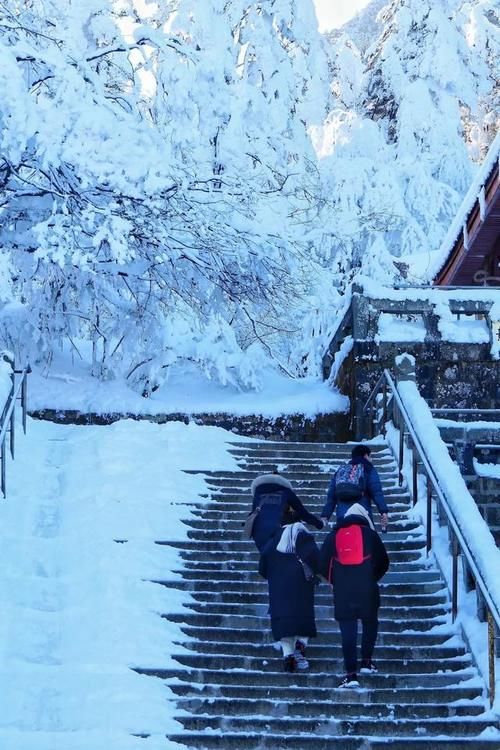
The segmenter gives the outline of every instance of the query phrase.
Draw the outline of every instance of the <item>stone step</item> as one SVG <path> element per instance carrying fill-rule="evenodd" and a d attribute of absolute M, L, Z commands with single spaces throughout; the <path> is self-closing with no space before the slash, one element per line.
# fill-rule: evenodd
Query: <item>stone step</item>
<path fill-rule="evenodd" d="M 207 482 L 210 490 L 210 496 L 212 500 L 221 499 L 234 499 L 234 497 L 239 497 L 245 499 L 249 502 L 252 496 L 249 482 L 229 485 L 229 479 L 226 483 L 222 483 L 217 485 L 213 482 Z M 328 484 L 322 483 L 315 486 L 311 482 L 293 488 L 296 493 L 304 503 L 316 499 L 318 503 L 325 501 Z M 407 489 L 399 487 L 393 482 L 382 483 L 382 488 L 387 504 L 397 501 L 402 503 L 406 503 L 406 507 L 409 508 L 410 497 Z"/>
<path fill-rule="evenodd" d="M 206 528 L 216 528 L 222 522 L 242 532 L 244 522 L 251 511 L 251 504 L 247 502 L 238 506 L 221 503 L 211 507 L 207 510 L 190 509 L 190 516 L 182 520 L 188 527 L 192 524 L 197 528 L 199 523 Z M 423 528 L 420 522 L 416 520 L 408 520 L 408 510 L 395 511 L 391 505 L 388 532 L 388 534 L 408 532 L 413 533 L 419 532 L 423 536 Z M 306 504 L 306 509 L 320 518 L 323 505 Z M 380 531 L 380 517 L 378 510 L 374 509 L 373 514 L 376 529 Z M 330 530 L 335 526 L 335 516 L 331 517 L 328 528 L 322 530 L 326 532 Z M 308 527 L 311 531 L 316 532 L 315 527 Z"/>
<path fill-rule="evenodd" d="M 218 540 L 210 541 L 210 537 L 202 532 L 192 531 L 187 533 L 193 535 L 186 541 L 157 540 L 156 544 L 169 546 L 175 549 L 186 551 L 196 551 L 202 558 L 204 553 L 234 553 L 256 554 L 256 549 L 253 541 L 244 541 L 240 539 L 230 540 L 223 538 Z M 392 553 L 402 559 L 416 559 L 407 557 L 414 552 L 420 553 L 424 549 L 425 541 L 423 537 L 410 538 L 405 542 L 389 533 L 383 539 L 390 558 Z"/>
<path fill-rule="evenodd" d="M 384 645 L 377 644 L 376 650 L 377 664 L 384 660 L 396 657 L 402 663 L 406 661 L 432 660 L 436 662 L 451 659 L 466 657 L 470 661 L 470 656 L 466 651 L 464 646 L 448 646 L 444 645 L 427 647 L 423 645 Z M 260 642 L 211 640 L 207 638 L 203 641 L 188 641 L 179 643 L 189 650 L 204 654 L 216 654 L 249 656 L 270 659 L 280 658 L 281 652 L 280 647 L 273 643 L 264 644 Z M 312 639 L 307 646 L 307 655 L 314 660 L 325 659 L 342 659 L 342 649 L 339 637 L 336 642 L 328 645 L 316 642 L 320 639 Z"/>
<path fill-rule="evenodd" d="M 242 625 L 235 634 L 234 627 L 229 627 L 225 623 L 211 626 L 181 623 L 181 630 L 187 636 L 205 642 L 214 641 L 226 643 L 228 641 L 243 640 L 249 643 L 255 643 L 264 647 L 269 646 L 274 642 L 268 626 L 264 629 Z M 448 632 L 443 633 L 415 631 L 398 632 L 380 629 L 377 639 L 377 648 L 382 647 L 392 648 L 397 647 L 413 648 L 417 647 L 428 648 L 446 646 L 450 641 L 452 634 Z M 322 630 L 314 642 L 328 647 L 340 644 L 340 632 L 337 624 L 334 620 L 330 620 L 327 627 Z"/>
<path fill-rule="evenodd" d="M 454 706 L 437 703 L 413 703 L 381 705 L 381 703 L 367 703 L 344 701 L 336 703 L 331 700 L 316 701 L 267 699 L 250 700 L 242 698 L 215 698 L 208 696 L 202 698 L 193 696 L 178 701 L 178 708 L 195 714 L 218 715 L 225 716 L 234 715 L 247 716 L 261 715 L 273 718 L 288 717 L 305 717 L 316 716 L 320 718 L 326 716 L 336 719 L 350 720 L 368 717 L 394 721 L 405 719 L 452 718 L 459 716 L 480 715 L 484 708 L 478 704 L 470 704 Z"/>
<path fill-rule="evenodd" d="M 186 535 L 189 540 L 193 540 L 205 543 L 213 543 L 217 546 L 227 550 L 229 545 L 241 543 L 247 547 L 254 544 L 253 541 L 242 540 L 241 529 L 237 530 L 232 529 L 228 530 L 213 529 L 205 527 L 200 529 L 189 529 Z M 383 540 L 389 554 L 393 552 L 406 553 L 416 551 L 420 552 L 425 546 L 425 538 L 419 533 L 407 533 L 406 538 L 404 533 L 396 531 L 391 531 L 384 535 Z M 316 531 L 313 527 L 311 532 L 315 537 L 317 543 L 322 544 L 327 534 L 317 536 Z M 412 559 L 418 559 L 419 555 L 417 557 Z"/>
<path fill-rule="evenodd" d="M 267 591 L 267 582 L 253 574 L 242 574 L 232 571 L 218 574 L 216 579 L 213 574 L 204 575 L 198 571 L 185 570 L 177 572 L 187 581 L 193 581 L 193 591 L 206 590 L 208 580 L 212 583 L 214 590 L 225 591 L 239 591 L 243 590 L 251 592 Z M 428 571 L 418 576 L 411 573 L 401 576 L 388 573 L 379 585 L 382 596 L 386 593 L 394 595 L 409 595 L 423 593 L 427 594 L 443 591 L 443 583 L 435 571 Z"/>
<path fill-rule="evenodd" d="M 205 612 L 198 612 L 186 611 L 181 613 L 164 614 L 160 615 L 169 621 L 201 627 L 232 627 L 238 630 L 244 627 L 265 629 L 269 628 L 269 618 L 265 616 L 229 614 L 225 615 L 217 611 Z M 405 613 L 406 617 L 395 619 L 379 619 L 379 625 L 380 631 L 389 632 L 399 632 L 403 630 L 408 630 L 422 632 L 430 631 L 433 627 L 447 623 L 448 618 L 444 614 L 430 619 L 414 620 L 411 611 Z M 332 627 L 333 618 L 321 618 L 316 618 L 316 623 L 319 633 Z M 453 635 L 449 631 L 448 636 Z"/>
<path fill-rule="evenodd" d="M 223 730 L 225 738 L 228 732 L 252 732 L 263 733 L 270 730 L 283 735 L 291 734 L 307 733 L 317 736 L 331 735 L 344 737 L 352 734 L 364 737 L 377 736 L 388 736 L 413 737 L 423 730 L 421 720 L 401 719 L 397 721 L 380 719 L 357 719 L 346 720 L 327 717 L 296 717 L 289 716 L 282 718 L 263 716 L 190 716 L 176 715 L 175 718 L 189 731 Z M 426 719 L 425 724 L 425 733 L 427 737 L 442 735 L 450 737 L 476 736 L 490 726 L 489 722 L 477 717 L 462 716 L 458 718 L 440 719 Z"/>
<path fill-rule="evenodd" d="M 201 653 L 179 654 L 173 653 L 173 658 L 181 664 L 194 669 L 211 670 L 238 670 L 242 669 L 261 672 L 265 674 L 274 673 L 282 669 L 282 660 L 279 654 L 273 658 L 266 658 L 262 656 L 251 656 Z M 472 666 L 470 656 L 454 657 L 438 663 L 434 660 L 421 659 L 417 662 L 394 658 L 389 659 L 381 658 L 377 653 L 378 674 L 398 675 L 423 674 L 435 674 L 438 669 L 444 672 L 456 672 Z M 327 671 L 334 674 L 343 673 L 343 663 L 340 653 L 338 659 L 331 658 L 317 659 L 311 656 L 308 673 L 312 674 Z M 363 685 L 370 686 L 373 675 L 362 675 Z"/>
<path fill-rule="evenodd" d="M 341 463 L 350 460 L 352 453 L 351 449 L 331 452 L 307 452 L 299 450 L 289 450 L 286 454 L 286 459 L 278 458 L 276 452 L 263 449 L 249 451 L 244 449 L 236 448 L 232 448 L 228 451 L 239 461 L 261 462 L 265 464 L 274 462 L 278 466 L 286 465 L 286 461 L 297 462 L 302 462 L 307 465 L 329 465 L 333 463 Z M 385 463 L 397 463 L 394 454 L 389 450 L 376 452 L 372 454 L 371 460 L 376 467 Z"/>
<path fill-rule="evenodd" d="M 182 521 L 185 525 L 192 528 L 205 528 L 213 526 L 215 528 L 234 528 L 241 531 L 243 524 L 251 509 L 250 504 L 247 502 L 244 507 L 216 507 L 209 510 L 199 509 L 191 510 L 191 517 L 182 519 Z M 414 531 L 422 529 L 421 524 L 415 520 L 408 521 L 407 512 L 396 513 L 391 509 L 389 530 L 391 534 L 395 532 Z M 321 508 L 314 510 L 309 506 L 309 510 L 317 515 L 320 515 Z M 374 515 L 376 522 L 378 513 L 375 510 Z"/>
<path fill-rule="evenodd" d="M 380 584 L 382 598 L 387 594 L 394 596 L 406 596 L 411 597 L 413 593 L 432 594 L 437 592 L 441 593 L 445 593 L 442 581 L 438 580 L 433 583 L 405 583 L 403 578 L 402 584 L 392 584 L 384 583 Z M 153 581 L 159 585 L 186 591 L 190 590 L 194 593 L 207 590 L 207 583 L 210 579 L 205 578 L 198 580 L 189 576 L 189 571 L 184 571 L 183 575 L 185 579 L 184 581 Z M 250 581 L 245 584 L 244 592 L 259 593 L 267 592 L 267 583 L 263 578 L 258 581 Z M 218 591 L 242 591 L 242 585 L 240 580 L 229 580 L 224 582 L 224 585 L 218 586 Z M 220 583 L 221 579 L 211 581 L 213 586 Z M 189 581 L 193 582 L 192 588 L 185 583 Z M 329 591 L 328 590 L 325 583 L 325 591 Z"/>
<path fill-rule="evenodd" d="M 186 669 L 181 670 L 156 668 L 134 668 L 138 673 L 154 676 L 164 680 L 174 679 L 195 684 L 216 684 L 259 685 L 263 686 L 304 685 L 327 688 L 337 692 L 337 699 L 348 692 L 344 689 L 338 688 L 339 672 L 307 672 L 307 674 L 295 673 L 291 675 L 282 671 L 272 671 L 266 672 L 245 670 L 227 671 L 203 669 L 190 670 Z M 471 687 L 480 687 L 476 670 L 470 668 L 464 670 L 445 673 L 419 674 L 363 675 L 364 684 L 369 686 L 370 690 L 383 689 L 420 688 L 421 690 L 458 685 L 462 682 L 471 682 Z"/>
<path fill-rule="evenodd" d="M 497 497 L 500 497 L 500 490 L 498 494 L 495 498 L 486 496 L 478 495 L 474 497 L 474 501 L 475 500 L 481 514 L 486 512 L 491 513 L 492 516 L 491 520 L 495 520 L 500 512 L 500 503 L 497 502 Z"/>
<path fill-rule="evenodd" d="M 350 456 L 353 447 L 359 443 L 353 442 L 301 442 L 262 440 L 254 439 L 246 441 L 241 441 L 235 440 L 230 442 L 231 450 L 236 448 L 243 449 L 259 450 L 261 449 L 270 450 L 275 453 L 279 450 L 298 450 L 311 453 L 315 453 L 319 451 L 330 451 L 335 450 L 348 452 Z M 385 452 L 390 454 L 390 450 L 386 443 L 381 442 L 370 442 L 369 446 L 372 455 L 378 455 Z"/>
<path fill-rule="evenodd" d="M 260 592 L 222 591 L 205 590 L 200 592 L 191 592 L 191 596 L 195 601 L 236 606 L 268 605 L 268 593 L 266 588 Z M 421 595 L 414 597 L 406 597 L 399 595 L 389 595 L 384 593 L 382 597 L 382 605 L 388 608 L 410 608 L 414 606 L 419 610 L 425 608 L 429 611 L 438 606 L 441 610 L 449 608 L 449 600 L 445 592 L 436 595 Z M 327 589 L 321 587 L 315 597 L 316 608 L 323 606 L 331 606 L 333 599 L 331 592 Z M 183 588 L 174 585 L 173 588 Z"/>
<path fill-rule="evenodd" d="M 207 602 L 194 602 L 183 605 L 191 611 L 203 614 L 213 614 L 215 610 L 219 614 L 226 616 L 234 615 L 267 618 L 269 610 L 269 603 L 223 603 L 219 601 L 209 601 Z M 379 618 L 395 618 L 400 623 L 418 622 L 420 628 L 420 621 L 428 622 L 430 618 L 440 615 L 444 615 L 451 608 L 439 603 L 432 606 L 406 606 L 402 604 L 395 606 L 388 605 L 383 596 L 379 613 Z M 317 622 L 333 617 L 333 602 L 331 597 L 330 602 L 324 605 L 316 602 L 315 613 Z"/>
<path fill-rule="evenodd" d="M 349 460 L 351 459 L 353 445 L 308 443 L 264 443 L 260 445 L 255 444 L 246 446 L 233 444 L 227 449 L 230 453 L 237 456 L 264 457 L 270 457 L 279 461 L 284 458 L 295 457 L 311 460 L 326 459 Z M 371 450 L 370 458 L 374 463 L 381 459 L 388 458 L 394 460 L 394 455 L 388 447 L 380 447 L 370 446 Z"/>
<path fill-rule="evenodd" d="M 241 573 L 241 575 L 248 574 L 245 580 L 249 580 L 248 576 L 252 574 L 257 575 L 257 567 L 256 560 L 252 559 L 234 560 L 236 559 L 226 560 L 224 563 L 224 570 Z M 221 569 L 221 561 L 212 562 L 209 560 L 201 562 L 193 560 L 187 564 L 187 569 L 191 571 L 194 570 L 203 571 L 203 576 L 209 579 L 213 577 L 215 573 L 219 573 Z M 422 569 L 422 563 L 420 558 L 416 561 L 399 561 L 396 559 L 391 559 L 391 571 L 394 573 L 411 572 Z"/>
<path fill-rule="evenodd" d="M 219 513 L 217 517 L 209 520 L 205 518 L 197 519 L 187 519 L 183 520 L 184 525 L 189 529 L 203 532 L 206 534 L 217 534 L 232 535 L 241 541 L 241 534 L 244 522 L 248 513 L 242 513 L 239 519 L 229 518 Z M 391 541 L 398 540 L 403 542 L 409 539 L 419 539 L 425 541 L 425 536 L 420 525 L 414 522 L 414 524 L 401 527 L 391 524 L 390 537 Z M 314 531 L 314 527 L 309 527 Z"/>
<path fill-rule="evenodd" d="M 184 469 L 183 472 L 188 474 L 201 475 L 212 483 L 213 481 L 224 480 L 232 481 L 236 484 L 242 481 L 252 482 L 264 473 L 252 467 L 246 467 L 237 471 L 192 469 Z M 294 485 L 303 482 L 319 481 L 327 485 L 329 484 L 333 471 L 322 471 L 311 464 L 310 470 L 300 471 L 294 468 L 283 475 Z M 393 463 L 377 468 L 380 478 L 393 483 L 397 481 L 398 475 L 397 469 Z"/>
<path fill-rule="evenodd" d="M 277 461 L 273 458 L 250 458 L 236 457 L 239 470 L 254 472 L 258 475 L 267 474 L 271 474 L 276 471 L 291 481 L 293 473 L 314 473 L 320 475 L 332 476 L 339 467 L 346 463 L 345 459 L 336 459 L 304 460 L 303 458 L 289 459 L 282 461 Z M 389 471 L 397 476 L 398 474 L 397 464 L 390 457 L 379 459 L 373 463 L 379 474 Z"/>
<path fill-rule="evenodd" d="M 250 496 L 252 482 L 255 477 L 246 472 L 242 472 L 241 476 L 237 476 L 228 474 L 227 477 L 211 475 L 203 472 L 202 477 L 209 486 L 218 489 L 230 489 L 236 492 L 247 492 Z M 322 477 L 310 474 L 301 479 L 295 479 L 292 483 L 292 488 L 299 496 L 304 490 L 314 491 L 318 493 L 327 492 L 330 480 L 329 476 Z M 384 494 L 393 490 L 402 490 L 397 484 L 397 477 L 392 473 L 387 475 L 382 474 L 380 478 L 382 487 Z"/>
<path fill-rule="evenodd" d="M 307 707 L 317 702 L 324 702 L 331 706 L 338 705 L 342 707 L 346 703 L 355 703 L 365 707 L 375 705 L 380 712 L 388 708 L 415 703 L 428 706 L 431 711 L 434 705 L 453 708 L 452 704 L 457 705 L 462 702 L 472 709 L 479 707 L 481 712 L 485 709 L 483 703 L 477 701 L 481 694 L 481 687 L 477 686 L 473 687 L 464 682 L 458 685 L 422 687 L 418 685 L 414 687 L 402 686 L 397 690 L 393 688 L 370 690 L 349 691 L 348 699 L 335 691 L 341 700 L 336 701 L 332 700 L 332 686 L 324 687 L 312 687 L 306 684 L 289 684 L 269 686 L 212 683 L 194 684 L 187 682 L 169 682 L 169 687 L 176 695 L 186 697 L 239 700 L 246 701 L 269 700 L 275 704 L 285 701 L 295 704 L 302 703 Z"/>
<path fill-rule="evenodd" d="M 432 737 L 432 747 L 427 738 L 418 738 L 415 734 L 411 737 L 399 738 L 386 737 L 370 738 L 363 736 L 321 736 L 317 734 L 294 734 L 290 731 L 283 736 L 270 731 L 262 732 L 242 732 L 237 734 L 224 731 L 224 748 L 244 750 L 323 750 L 334 748 L 341 750 L 499 750 L 499 739 L 484 739 L 460 737 Z M 169 741 L 200 750 L 208 750 L 221 747 L 221 738 L 219 732 L 213 733 L 202 731 L 197 733 L 189 732 L 168 735 Z"/>
<path fill-rule="evenodd" d="M 219 518 L 240 520 L 242 526 L 246 518 L 253 508 L 248 497 L 241 503 L 236 503 L 232 501 L 227 501 L 223 495 L 215 495 L 215 504 L 211 503 L 204 509 L 196 508 L 192 510 L 193 519 L 197 517 L 206 518 L 208 522 L 215 520 L 215 514 Z M 389 533 L 400 530 L 405 528 L 405 521 L 408 526 L 422 526 L 416 521 L 408 521 L 408 513 L 409 503 L 398 503 L 388 502 L 389 515 Z M 320 502 L 304 502 L 305 509 L 314 515 L 320 517 L 325 503 L 323 497 Z M 379 527 L 380 515 L 377 508 L 372 507 L 375 526 Z M 333 528 L 335 524 L 335 514 L 330 520 L 329 528 Z"/>
<path fill-rule="evenodd" d="M 249 513 L 252 508 L 252 497 L 249 492 L 240 493 L 236 492 L 213 492 L 210 497 L 205 506 L 206 510 L 214 510 L 226 512 L 230 510 L 241 510 Z M 410 497 L 406 490 L 401 491 L 397 487 L 394 492 L 384 493 L 390 512 L 407 513 L 410 508 Z M 325 503 L 326 497 L 326 492 L 307 492 L 299 492 L 302 501 L 308 510 L 313 506 L 317 507 L 319 511 Z M 373 505 L 375 513 L 378 511 Z"/>

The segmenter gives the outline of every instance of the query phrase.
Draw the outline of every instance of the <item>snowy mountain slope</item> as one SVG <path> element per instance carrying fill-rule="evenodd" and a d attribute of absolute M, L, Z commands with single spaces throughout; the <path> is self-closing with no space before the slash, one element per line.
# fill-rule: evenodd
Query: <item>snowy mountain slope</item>
<path fill-rule="evenodd" d="M 325 34 L 331 45 L 335 45 L 339 37 L 343 34 L 347 35 L 355 44 L 358 49 L 363 53 L 373 44 L 382 31 L 381 22 L 378 18 L 380 11 L 389 4 L 389 0 L 372 0 L 350 20 L 339 29 L 334 30 Z"/>

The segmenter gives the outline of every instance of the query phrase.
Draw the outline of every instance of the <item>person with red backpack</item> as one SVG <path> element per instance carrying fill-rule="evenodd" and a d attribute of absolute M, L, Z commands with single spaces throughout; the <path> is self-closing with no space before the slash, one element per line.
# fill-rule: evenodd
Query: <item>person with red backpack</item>
<path fill-rule="evenodd" d="M 341 465 L 330 480 L 325 504 L 321 513 L 321 519 L 326 526 L 335 508 L 337 521 L 342 519 L 350 506 L 354 503 L 358 503 L 364 507 L 373 522 L 372 507 L 373 500 L 381 515 L 381 526 L 383 531 L 387 529 L 388 517 L 388 509 L 385 501 L 379 476 L 369 457 L 371 452 L 370 446 L 361 444 L 353 447 L 351 454 L 351 461 Z"/>
<path fill-rule="evenodd" d="M 384 544 L 374 529 L 373 523 L 366 509 L 358 502 L 351 506 L 337 525 L 326 537 L 320 551 L 320 572 L 332 586 L 334 601 L 334 617 L 338 621 L 341 633 L 345 672 L 339 687 L 359 687 L 357 672 L 357 643 L 358 619 L 362 621 L 361 664 L 361 673 L 370 673 L 378 671 L 372 659 L 378 631 L 378 613 L 380 602 L 378 582 L 389 568 L 389 559 Z"/>

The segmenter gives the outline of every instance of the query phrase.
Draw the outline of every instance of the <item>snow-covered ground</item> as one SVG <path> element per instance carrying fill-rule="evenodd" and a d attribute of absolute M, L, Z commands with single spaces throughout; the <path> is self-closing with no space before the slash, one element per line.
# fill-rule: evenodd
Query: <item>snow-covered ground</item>
<path fill-rule="evenodd" d="M 175 422 L 163 425 L 126 419 L 104 427 L 63 426 L 29 419 L 27 436 L 18 435 L 16 461 L 8 463 L 8 499 L 0 505 L 1 562 L 0 593 L 2 604 L 0 662 L 0 749 L 8 750 L 158 750 L 178 746 L 165 740 L 165 734 L 181 728 L 172 718 L 173 705 L 162 681 L 136 674 L 130 667 L 180 667 L 171 658 L 175 643 L 186 639 L 177 626 L 159 617 L 160 613 L 181 611 L 190 594 L 160 587 L 149 579 L 172 578 L 183 563 L 173 549 L 153 544 L 156 539 L 183 540 L 187 533 L 181 519 L 189 517 L 189 503 L 204 503 L 205 485 L 201 476 L 183 473 L 184 469 L 237 469 L 236 462 L 226 449 L 234 436 L 222 429 Z M 459 618 L 472 634 L 480 667 L 485 668 L 485 626 L 477 624 L 471 594 Z M 436 552 L 444 555 L 445 539 L 435 545 Z M 150 733 L 147 739 L 134 738 L 133 734 Z"/>
<path fill-rule="evenodd" d="M 169 694 L 161 681 L 133 673 L 130 666 L 171 666 L 172 643 L 182 637 L 177 626 L 159 617 L 159 613 L 177 611 L 190 596 L 147 581 L 169 576 L 180 564 L 174 550 L 154 544 L 155 539 L 185 539 L 186 529 L 180 519 L 190 516 L 186 503 L 203 502 L 204 482 L 199 476 L 184 474 L 182 469 L 231 469 L 237 466 L 225 447 L 232 434 L 218 428 L 170 423 L 162 426 L 129 420 L 104 427 L 64 426 L 29 420 L 27 436 L 18 436 L 16 461 L 8 466 L 8 498 L 0 504 L 0 546 L 2 550 L 0 641 L 0 745 L 3 750 L 113 750 L 168 748 L 164 732 L 180 726 L 170 719 Z M 133 739 L 131 733 L 152 732 L 151 739 Z"/>
<path fill-rule="evenodd" d="M 62 360 L 45 373 L 35 368 L 29 380 L 30 398 L 30 409 L 72 409 L 84 412 L 145 414 L 174 413 L 193 414 L 222 412 L 235 415 L 261 414 L 265 417 L 277 417 L 283 414 L 302 414 L 309 418 L 321 413 L 348 411 L 349 400 L 325 382 L 315 378 L 293 379 L 269 370 L 265 376 L 265 386 L 262 391 L 242 390 L 232 385 L 223 386 L 219 383 L 209 380 L 194 368 L 183 367 L 175 370 L 166 384 L 148 398 L 144 398 L 126 384 L 124 380 L 103 382 L 90 376 L 89 366 L 71 363 L 67 360 Z"/>

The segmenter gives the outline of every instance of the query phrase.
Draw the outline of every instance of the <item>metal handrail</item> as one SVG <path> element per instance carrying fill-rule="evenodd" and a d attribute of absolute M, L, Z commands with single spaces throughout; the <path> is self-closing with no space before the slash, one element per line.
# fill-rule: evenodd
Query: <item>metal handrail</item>
<path fill-rule="evenodd" d="M 500 409 L 495 409 L 491 408 L 481 409 L 459 408 L 430 408 L 433 415 L 448 413 L 471 414 L 495 414 L 500 416 Z"/>
<path fill-rule="evenodd" d="M 16 370 L 13 366 L 12 375 L 12 386 L 4 406 L 2 416 L 0 422 L 0 489 L 5 499 L 6 495 L 6 444 L 7 438 L 9 435 L 9 446 L 12 459 L 15 459 L 15 409 L 17 401 L 21 399 L 23 432 L 26 434 L 27 411 L 27 375 L 32 372 L 30 366 L 26 365 L 22 370 Z M 16 382 L 16 374 L 21 376 Z"/>
<path fill-rule="evenodd" d="M 364 406 L 364 412 L 370 406 L 380 391 L 381 384 L 384 388 L 383 429 L 385 435 L 385 423 L 387 416 L 387 397 L 386 388 L 389 387 L 412 443 L 413 505 L 417 500 L 417 476 L 418 460 L 423 465 L 427 478 L 426 548 L 428 554 L 432 545 L 432 501 L 433 493 L 437 496 L 445 512 L 452 531 L 452 621 L 456 618 L 458 606 L 458 567 L 457 562 L 459 551 L 463 554 L 487 607 L 488 633 L 489 685 L 490 701 L 493 705 L 495 694 L 494 632 L 495 626 L 500 631 L 500 605 L 492 599 L 481 573 L 471 552 L 467 541 L 458 524 L 429 459 L 415 429 L 396 385 L 389 371 L 385 369 L 378 380 Z M 402 480 L 404 429 L 400 425 L 399 460 L 400 484 Z"/>

